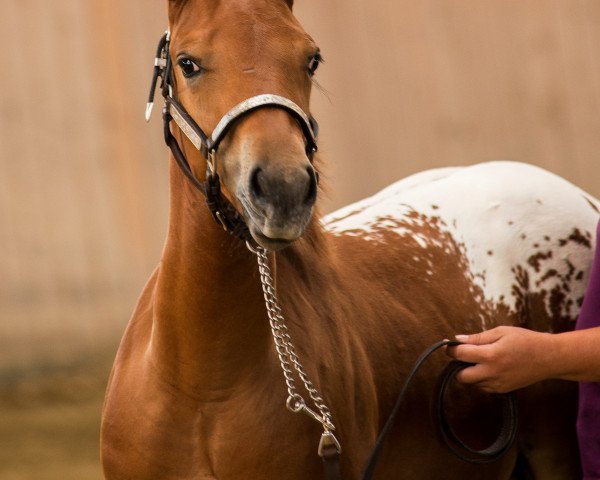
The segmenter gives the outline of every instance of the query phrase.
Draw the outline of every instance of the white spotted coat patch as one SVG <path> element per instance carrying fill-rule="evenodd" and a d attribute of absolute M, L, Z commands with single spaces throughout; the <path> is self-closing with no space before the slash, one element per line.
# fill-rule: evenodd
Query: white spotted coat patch
<path fill-rule="evenodd" d="M 498 161 L 466 167 L 441 168 L 416 174 L 391 185 L 373 196 L 343 208 L 324 217 L 321 222 L 331 234 L 357 236 L 367 241 L 384 242 L 382 231 L 392 231 L 400 237 L 409 235 L 423 248 L 428 248 L 436 240 L 427 238 L 410 227 L 426 218 L 438 217 L 466 256 L 473 281 L 484 292 L 485 300 L 505 304 L 513 311 L 519 302 L 519 288 L 527 289 L 529 293 L 544 292 L 547 312 L 575 318 L 578 311 L 577 299 L 581 298 L 586 287 L 591 252 L 596 244 L 593 235 L 599 215 L 600 203 L 566 180 L 535 166 L 516 162 Z M 552 302 L 552 296 L 567 288 L 571 301 Z"/>

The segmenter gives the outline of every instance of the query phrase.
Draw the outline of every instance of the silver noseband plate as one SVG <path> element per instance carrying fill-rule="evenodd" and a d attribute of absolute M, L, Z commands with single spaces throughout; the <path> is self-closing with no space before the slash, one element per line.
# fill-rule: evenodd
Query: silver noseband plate
<path fill-rule="evenodd" d="M 296 113 L 301 118 L 308 128 L 306 132 L 310 132 L 312 143 L 317 143 L 307 115 L 296 103 L 284 97 L 273 94 L 261 94 L 249 98 L 238 104 L 226 113 L 218 123 L 211 136 L 211 140 L 213 144 L 218 143 L 224 131 L 231 122 L 248 111 L 264 106 L 273 105 L 281 106 Z"/>
<path fill-rule="evenodd" d="M 260 107 L 272 105 L 278 107 L 282 107 L 287 110 L 295 113 L 297 118 L 304 123 L 303 130 L 310 138 L 307 139 L 310 143 L 316 145 L 315 133 L 307 115 L 298 105 L 291 100 L 281 96 L 273 94 L 261 94 L 249 98 L 236 105 L 225 114 L 218 123 L 207 142 L 206 146 L 208 150 L 219 144 L 223 136 L 230 124 L 245 113 Z M 168 112 L 183 132 L 197 149 L 201 150 L 203 143 L 202 138 L 197 134 L 195 130 L 185 118 L 175 102 L 167 102 Z"/>

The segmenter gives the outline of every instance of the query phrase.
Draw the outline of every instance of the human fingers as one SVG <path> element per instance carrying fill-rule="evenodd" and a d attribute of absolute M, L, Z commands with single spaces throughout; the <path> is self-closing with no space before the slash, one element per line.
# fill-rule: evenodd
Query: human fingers
<path fill-rule="evenodd" d="M 461 370 L 456 374 L 456 378 L 459 382 L 467 384 L 480 384 L 484 383 L 489 380 L 489 374 L 486 373 L 487 369 L 485 365 L 478 364 L 465 368 Z"/>
<path fill-rule="evenodd" d="M 490 356 L 491 345 L 482 345 L 462 344 L 457 346 L 447 347 L 446 352 L 449 356 L 457 360 L 470 363 L 482 363 L 487 361 Z"/>
<path fill-rule="evenodd" d="M 502 394 L 507 393 L 521 387 L 521 385 L 508 382 L 501 377 L 496 376 L 484 365 L 479 364 L 472 367 L 469 367 L 457 373 L 456 380 L 466 385 L 472 386 L 484 392 L 492 394 Z"/>
<path fill-rule="evenodd" d="M 492 329 L 477 333 L 469 335 L 456 335 L 455 338 L 459 341 L 466 344 L 479 345 L 483 345 L 493 343 L 500 339 L 500 338 L 506 334 L 506 327 L 497 327 Z"/>

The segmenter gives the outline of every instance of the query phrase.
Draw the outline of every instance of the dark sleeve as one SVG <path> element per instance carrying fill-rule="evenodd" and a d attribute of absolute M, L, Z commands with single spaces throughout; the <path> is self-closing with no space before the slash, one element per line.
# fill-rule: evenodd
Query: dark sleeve
<path fill-rule="evenodd" d="M 598 244 L 600 237 L 600 221 L 597 226 L 596 239 L 596 250 L 592 265 L 591 274 L 578 320 L 576 328 L 583 329 L 600 326 L 600 247 Z"/>

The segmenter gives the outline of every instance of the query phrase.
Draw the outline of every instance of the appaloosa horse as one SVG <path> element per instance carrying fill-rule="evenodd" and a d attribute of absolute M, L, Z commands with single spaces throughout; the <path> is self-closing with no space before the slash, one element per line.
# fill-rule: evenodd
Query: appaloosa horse
<path fill-rule="evenodd" d="M 542 331 L 558 332 L 572 328 L 586 284 L 594 243 L 591 234 L 598 218 L 598 203 L 568 182 L 530 165 L 502 162 L 424 172 L 400 181 L 373 197 L 336 212 L 319 223 L 314 212 L 318 176 L 315 171 L 316 124 L 307 113 L 312 77 L 321 58 L 317 46 L 292 16 L 292 0 L 170 0 L 169 9 L 170 34 L 162 39 L 156 62 L 166 100 L 165 135 L 172 152 L 169 231 L 162 258 L 144 290 L 120 346 L 107 391 L 102 424 L 102 462 L 107 479 L 270 479 L 299 480 L 323 478 L 323 467 L 316 451 L 322 428 L 308 416 L 291 414 L 284 406 L 286 388 L 280 368 L 281 344 L 274 346 L 254 255 L 238 237 L 245 238 L 254 250 L 268 249 L 281 305 L 305 372 L 327 406 L 341 447 L 342 478 L 357 480 L 402 383 L 419 352 L 439 339 L 502 325 L 519 325 Z M 441 354 L 430 361 L 413 384 L 383 450 L 375 477 L 382 479 L 509 479 L 518 459 L 538 479 L 574 479 L 580 474 L 575 434 L 576 385 L 551 380 L 519 392 L 521 419 L 517 442 L 501 460 L 480 467 L 455 458 L 439 441 L 429 416 L 432 388 L 447 359 Z M 466 439 L 483 446 L 495 413 L 478 410 L 478 399 L 467 415 L 465 398 L 448 401 Z M 208 183 L 199 181 L 208 165 Z M 227 234 L 214 218 L 237 235 Z"/>

